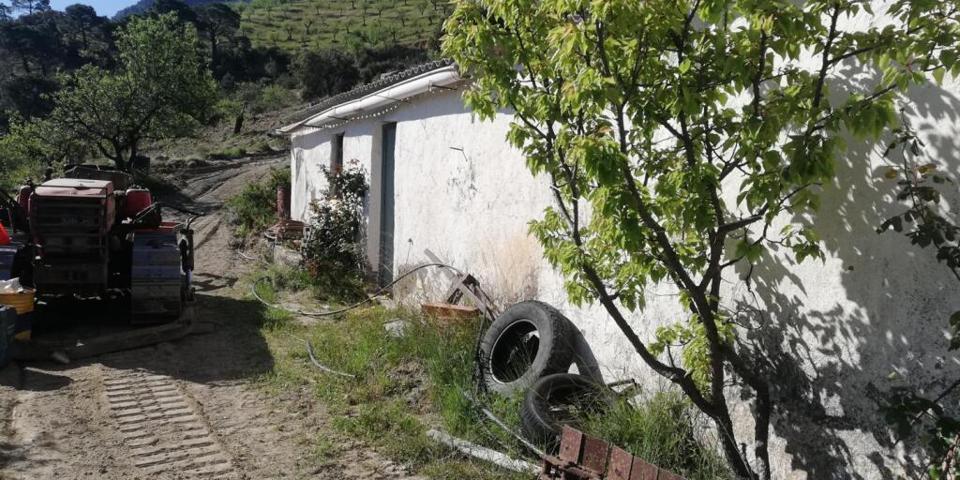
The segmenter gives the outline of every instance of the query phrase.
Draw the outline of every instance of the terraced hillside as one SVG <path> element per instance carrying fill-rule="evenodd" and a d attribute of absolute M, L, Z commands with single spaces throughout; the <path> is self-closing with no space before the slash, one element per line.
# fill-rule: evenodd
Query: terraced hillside
<path fill-rule="evenodd" d="M 453 7 L 445 0 L 298 0 L 286 2 L 275 0 L 255 0 L 250 3 L 236 3 L 232 5 L 242 14 L 241 31 L 250 38 L 254 45 L 275 46 L 292 51 L 308 48 L 354 48 L 389 44 L 426 45 L 438 38 L 442 23 Z"/>

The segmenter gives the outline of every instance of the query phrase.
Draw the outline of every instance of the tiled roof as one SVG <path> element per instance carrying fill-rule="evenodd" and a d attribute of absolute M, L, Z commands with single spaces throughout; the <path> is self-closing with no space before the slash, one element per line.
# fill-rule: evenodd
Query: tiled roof
<path fill-rule="evenodd" d="M 321 100 L 291 114 L 284 118 L 282 124 L 289 124 L 299 122 L 309 118 L 314 115 L 328 109 L 386 88 L 403 81 L 437 69 L 453 65 L 453 60 L 444 59 L 426 63 L 401 71 L 383 76 L 376 80 L 356 87 L 352 89 Z"/>

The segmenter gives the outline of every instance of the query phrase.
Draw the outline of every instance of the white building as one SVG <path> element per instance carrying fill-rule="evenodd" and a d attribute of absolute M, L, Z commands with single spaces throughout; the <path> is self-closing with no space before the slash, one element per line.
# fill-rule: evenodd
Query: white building
<path fill-rule="evenodd" d="M 601 308 L 575 308 L 568 303 L 558 274 L 543 260 L 536 241 L 527 233 L 527 222 L 540 216 L 552 199 L 545 179 L 531 176 L 520 153 L 504 140 L 512 116 L 504 111 L 492 122 L 480 122 L 461 102 L 463 83 L 454 66 L 440 63 L 405 72 L 329 100 L 313 109 L 310 117 L 281 130 L 291 136 L 292 209 L 295 219 L 307 220 L 310 204 L 326 186 L 320 167 L 356 161 L 370 176 L 366 245 L 369 262 L 385 278 L 419 264 L 440 260 L 475 274 L 494 298 L 505 304 L 532 297 L 556 306 L 583 330 L 609 379 L 635 377 L 652 390 L 669 387 L 648 371 Z M 895 187 L 882 177 L 878 147 L 851 143 L 848 160 L 838 165 L 838 181 L 826 188 L 816 226 L 826 241 L 827 260 L 793 266 L 764 302 L 784 341 L 785 355 L 801 362 L 800 371 L 784 371 L 787 394 L 808 399 L 811 407 L 774 416 L 771 455 L 776 478 L 889 478 L 911 468 L 901 445 L 893 448 L 876 406 L 873 386 L 882 391 L 897 383 L 888 379 L 892 371 L 920 385 L 957 371 L 957 359 L 947 355 L 946 318 L 960 307 L 957 281 L 934 258 L 934 253 L 915 248 L 901 235 L 874 232 L 886 214 L 902 209 L 892 197 Z M 911 92 L 913 124 L 921 130 L 934 156 L 947 164 L 956 177 L 960 155 L 960 83 L 941 87 L 930 86 Z M 632 319 L 640 338 L 652 339 L 656 327 L 683 319 L 669 286 L 664 286 L 661 294 L 650 297 L 647 309 Z M 397 289 L 397 297 L 414 301 L 420 294 L 436 301 L 449 284 L 446 274 L 431 273 Z M 733 411 L 745 439 L 752 430 L 748 403 Z M 738 298 L 750 299 L 746 286 L 731 278 L 731 294 Z"/>

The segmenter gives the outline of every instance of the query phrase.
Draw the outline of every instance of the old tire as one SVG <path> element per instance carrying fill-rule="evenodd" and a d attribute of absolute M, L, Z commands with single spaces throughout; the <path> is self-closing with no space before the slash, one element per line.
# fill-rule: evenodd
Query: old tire
<path fill-rule="evenodd" d="M 572 343 L 573 324 L 554 308 L 544 303 L 535 301 L 526 301 L 511 306 L 492 323 L 481 342 L 484 381 L 489 390 L 508 396 L 527 389 L 543 376 L 568 371 L 574 359 L 574 351 Z"/>
<path fill-rule="evenodd" d="M 543 377 L 532 386 L 525 396 L 521 408 L 521 425 L 524 435 L 531 441 L 543 446 L 550 451 L 555 451 L 559 445 L 563 425 L 570 425 L 576 428 L 585 416 L 602 412 L 614 404 L 614 394 L 605 386 L 596 383 L 588 377 L 575 374 L 561 373 Z"/>

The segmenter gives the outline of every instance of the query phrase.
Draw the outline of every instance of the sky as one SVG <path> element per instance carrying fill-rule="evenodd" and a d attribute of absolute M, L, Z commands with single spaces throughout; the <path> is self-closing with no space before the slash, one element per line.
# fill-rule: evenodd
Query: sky
<path fill-rule="evenodd" d="M 56 10 L 64 10 L 67 6 L 79 3 L 92 6 L 100 16 L 112 17 L 119 10 L 136 3 L 136 0 L 51 0 L 51 7 Z"/>

